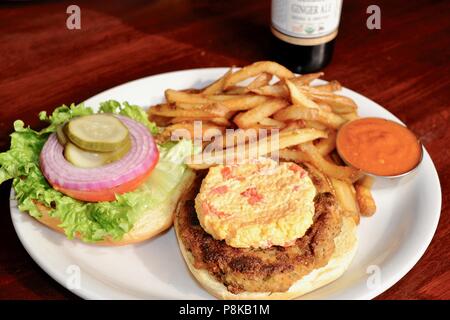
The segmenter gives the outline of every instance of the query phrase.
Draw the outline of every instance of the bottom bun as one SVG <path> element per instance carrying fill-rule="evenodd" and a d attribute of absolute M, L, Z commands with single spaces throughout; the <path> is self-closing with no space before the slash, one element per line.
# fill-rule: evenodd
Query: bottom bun
<path fill-rule="evenodd" d="M 114 246 L 118 246 L 131 244 L 141 242 L 150 238 L 168 229 L 173 223 L 176 208 L 181 196 L 192 184 L 195 178 L 195 174 L 190 170 L 187 169 L 175 191 L 170 194 L 170 199 L 162 204 L 143 213 L 130 231 L 124 235 L 122 239 L 116 240 L 109 238 L 93 243 L 97 245 Z M 37 220 L 52 229 L 64 234 L 64 230 L 58 226 L 62 223 L 59 218 L 51 217 L 49 214 L 49 209 L 41 203 L 37 202 L 36 205 L 42 215 Z M 75 234 L 77 238 L 81 238 L 79 234 Z"/>
<path fill-rule="evenodd" d="M 352 219 L 348 218 L 343 218 L 343 222 L 340 234 L 335 239 L 335 250 L 330 260 L 326 266 L 314 270 L 296 282 L 285 292 L 244 292 L 237 294 L 230 293 L 225 286 L 214 278 L 206 269 L 198 269 L 194 267 L 194 259 L 191 253 L 186 250 L 179 235 L 177 223 L 175 223 L 175 228 L 181 252 L 191 272 L 200 284 L 212 295 L 220 299 L 293 299 L 326 285 L 340 277 L 346 270 L 350 264 L 356 252 L 357 246 L 356 225 Z"/>

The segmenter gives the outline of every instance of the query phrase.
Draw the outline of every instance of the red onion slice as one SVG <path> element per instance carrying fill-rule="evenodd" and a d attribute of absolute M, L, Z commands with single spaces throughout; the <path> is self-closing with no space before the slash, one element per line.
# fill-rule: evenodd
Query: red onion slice
<path fill-rule="evenodd" d="M 52 185 L 56 185 L 66 189 L 85 191 L 94 191 L 112 188 L 128 182 L 147 172 L 158 159 L 159 152 L 152 136 L 146 127 L 142 124 L 124 116 L 114 115 L 118 118 L 126 125 L 129 131 L 132 145 L 129 152 L 121 159 L 117 161 L 98 168 L 80 168 L 75 166 L 66 160 L 63 155 L 63 147 L 58 141 L 55 133 L 51 134 L 44 146 L 41 152 L 40 159 L 40 166 L 43 173 L 46 178 Z"/>

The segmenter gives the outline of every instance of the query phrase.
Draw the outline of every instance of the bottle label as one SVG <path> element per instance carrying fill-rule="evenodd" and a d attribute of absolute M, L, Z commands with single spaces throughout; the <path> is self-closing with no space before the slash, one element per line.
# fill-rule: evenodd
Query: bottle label
<path fill-rule="evenodd" d="M 296 38 L 297 40 L 291 39 L 288 42 L 302 42 L 302 38 L 306 44 L 314 45 L 332 40 L 336 36 L 340 18 L 342 4 L 342 0 L 272 0 L 272 8 L 271 12 L 272 26 L 272 30 L 276 36 L 287 42 L 286 38 Z"/>

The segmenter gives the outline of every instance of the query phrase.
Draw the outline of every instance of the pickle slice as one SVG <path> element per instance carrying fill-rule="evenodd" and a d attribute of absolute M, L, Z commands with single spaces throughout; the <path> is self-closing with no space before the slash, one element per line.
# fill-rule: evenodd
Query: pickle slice
<path fill-rule="evenodd" d="M 64 132 L 64 128 L 66 124 L 67 123 L 64 123 L 56 128 L 56 132 L 58 141 L 61 145 L 65 146 L 68 142 L 68 140 Z"/>
<path fill-rule="evenodd" d="M 119 160 L 128 153 L 131 147 L 131 142 L 128 137 L 125 142 L 121 147 L 116 150 L 112 152 L 97 152 L 87 151 L 78 147 L 74 144 L 70 142 L 67 143 L 64 150 L 64 155 L 67 160 L 74 165 L 78 167 L 85 168 L 91 168 L 100 167 L 109 163 Z"/>
<path fill-rule="evenodd" d="M 67 125 L 65 132 L 70 141 L 79 147 L 88 151 L 107 152 L 111 152 L 121 147 L 129 137 L 128 129 L 121 121 L 112 115 L 104 114 L 93 114 L 95 115 L 84 116 L 72 119 Z"/>

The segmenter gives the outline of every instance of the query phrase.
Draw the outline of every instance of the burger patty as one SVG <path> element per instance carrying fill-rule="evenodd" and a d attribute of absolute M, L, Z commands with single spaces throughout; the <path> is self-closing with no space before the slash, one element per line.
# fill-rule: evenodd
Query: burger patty
<path fill-rule="evenodd" d="M 312 168 L 306 167 L 318 191 L 314 200 L 315 208 L 313 223 L 304 236 L 296 240 L 294 245 L 288 247 L 274 246 L 264 249 L 242 248 L 235 248 L 228 245 L 223 241 L 216 240 L 200 226 L 194 206 L 194 200 L 199 190 L 202 178 L 198 177 L 197 181 L 181 201 L 176 220 L 178 233 L 187 251 L 191 253 L 194 259 L 194 268 L 205 269 L 220 282 L 224 284 L 230 292 L 237 294 L 244 291 L 253 292 L 285 292 L 298 280 L 315 269 L 325 266 L 331 258 L 335 248 L 334 239 L 340 232 L 342 221 L 334 195 L 330 191 L 325 177 Z"/>

